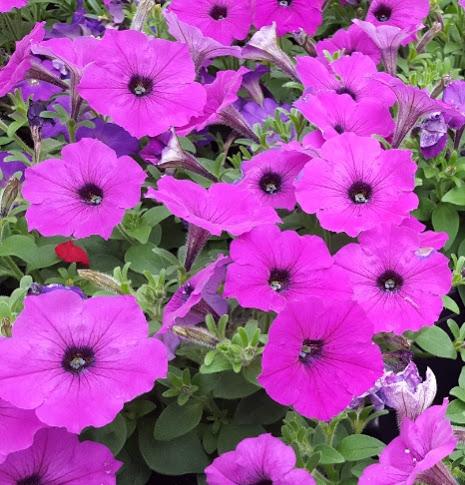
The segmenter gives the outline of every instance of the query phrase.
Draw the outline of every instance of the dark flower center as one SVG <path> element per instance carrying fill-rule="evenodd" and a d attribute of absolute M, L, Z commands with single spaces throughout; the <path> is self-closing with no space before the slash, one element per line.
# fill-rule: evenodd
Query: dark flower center
<path fill-rule="evenodd" d="M 79 189 L 78 192 L 79 197 L 87 204 L 97 206 L 101 204 L 103 200 L 103 190 L 99 187 L 93 183 L 87 183 Z"/>
<path fill-rule="evenodd" d="M 335 127 L 334 125 L 334 129 L 338 134 L 342 134 L 344 131 L 344 129 L 342 125 L 338 124 Z"/>
<path fill-rule="evenodd" d="M 221 20 L 226 18 L 228 13 L 226 6 L 219 5 L 216 5 L 210 10 L 209 15 L 215 20 Z"/>
<path fill-rule="evenodd" d="M 315 359 L 321 356 L 323 347 L 323 341 L 318 340 L 304 339 L 299 355 L 299 359 L 302 363 L 307 364 L 311 363 Z"/>
<path fill-rule="evenodd" d="M 262 191 L 270 195 L 272 195 L 280 191 L 282 183 L 282 180 L 280 175 L 276 173 L 272 172 L 268 172 L 263 175 L 259 181 L 259 185 Z"/>
<path fill-rule="evenodd" d="M 392 293 L 398 291 L 402 287 L 403 283 L 403 277 L 396 272 L 392 270 L 385 270 L 377 279 L 377 286 L 383 291 L 388 293 Z"/>
<path fill-rule="evenodd" d="M 131 93 L 138 97 L 148 96 L 153 90 L 153 80 L 147 77 L 139 75 L 133 75 L 130 80 L 128 86 Z"/>
<path fill-rule="evenodd" d="M 41 479 L 39 475 L 37 474 L 32 474 L 32 475 L 16 481 L 16 485 L 41 485 Z"/>
<path fill-rule="evenodd" d="M 65 370 L 74 374 L 79 374 L 87 368 L 93 365 L 95 361 L 95 356 L 94 352 L 90 347 L 86 346 L 79 347 L 75 346 L 70 347 L 66 350 L 62 360 L 62 366 Z"/>
<path fill-rule="evenodd" d="M 392 11 L 390 7 L 384 5 L 380 5 L 376 10 L 373 15 L 377 18 L 377 20 L 381 22 L 385 22 L 389 20 L 392 14 Z"/>
<path fill-rule="evenodd" d="M 268 281 L 271 288 L 276 292 L 280 292 L 286 289 L 289 285 L 289 272 L 286 270 L 278 269 L 274 269 L 270 272 L 270 276 Z"/>
<path fill-rule="evenodd" d="M 364 182 L 359 181 L 352 184 L 348 191 L 349 198 L 356 204 L 366 204 L 370 199 L 372 195 L 372 190 L 371 186 Z"/>
<path fill-rule="evenodd" d="M 279 6 L 283 7 L 287 7 L 291 6 L 292 2 L 292 0 L 279 0 L 278 2 Z"/>
<path fill-rule="evenodd" d="M 355 93 L 349 88 L 345 86 L 343 86 L 336 90 L 336 93 L 339 94 L 348 94 L 354 100 L 356 100 L 357 97 Z"/>
<path fill-rule="evenodd" d="M 250 485 L 273 485 L 273 484 L 272 480 L 267 479 L 263 479 L 261 480 Z"/>

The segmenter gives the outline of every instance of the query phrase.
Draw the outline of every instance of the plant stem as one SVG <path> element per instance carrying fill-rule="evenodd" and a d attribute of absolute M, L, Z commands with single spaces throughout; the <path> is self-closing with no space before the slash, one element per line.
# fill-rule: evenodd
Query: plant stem
<path fill-rule="evenodd" d="M 30 155 L 33 156 L 34 154 L 34 150 L 27 145 L 15 132 L 11 137 L 22 150 L 26 152 Z M 2 121 L 0 119 L 0 130 L 6 133 L 7 135 L 8 131 L 8 125 Z"/>

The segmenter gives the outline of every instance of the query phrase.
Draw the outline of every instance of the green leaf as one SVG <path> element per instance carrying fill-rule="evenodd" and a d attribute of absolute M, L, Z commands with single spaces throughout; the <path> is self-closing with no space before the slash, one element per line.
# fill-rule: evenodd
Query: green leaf
<path fill-rule="evenodd" d="M 235 448 L 239 442 L 243 440 L 244 438 L 257 436 L 265 432 L 265 429 L 261 426 L 257 424 L 243 425 L 226 424 L 221 427 L 218 438 L 218 453 L 222 454 Z"/>
<path fill-rule="evenodd" d="M 131 262 L 131 270 L 143 274 L 145 270 L 155 274 L 159 274 L 162 269 L 170 266 L 179 264 L 176 258 L 172 254 L 165 250 L 157 247 L 151 243 L 143 245 L 134 245 L 129 248 L 125 255 L 125 262 Z"/>
<path fill-rule="evenodd" d="M 142 219 L 148 224 L 152 227 L 158 224 L 167 218 L 171 215 L 169 211 L 163 206 L 158 206 L 150 209 L 143 214 Z"/>
<path fill-rule="evenodd" d="M 0 256 L 15 256 L 26 262 L 29 266 L 29 270 L 48 267 L 58 262 L 59 260 L 54 251 L 55 246 L 54 244 L 50 244 L 38 247 L 35 242 L 33 236 L 14 235 L 5 239 L 0 246 Z"/>
<path fill-rule="evenodd" d="M 264 391 L 259 391 L 259 392 L 242 399 L 236 409 L 234 417 L 234 423 L 239 424 L 256 424 L 254 423 L 269 425 L 281 419 L 287 413 L 287 408 L 279 405 L 269 398 Z"/>
<path fill-rule="evenodd" d="M 465 187 L 457 187 L 450 190 L 442 197 L 441 201 L 444 202 L 454 204 L 454 205 L 465 206 Z"/>
<path fill-rule="evenodd" d="M 451 395 L 458 398 L 459 399 L 463 402 L 465 402 L 465 389 L 464 389 L 461 387 L 456 386 L 450 390 L 449 393 Z"/>
<path fill-rule="evenodd" d="M 456 209 L 449 205 L 439 204 L 433 211 L 432 216 L 432 220 L 433 226 L 436 231 L 442 231 L 446 232 L 449 236 L 448 242 L 446 244 L 445 249 L 449 248 L 455 240 L 458 231 L 459 225 L 459 216 Z"/>
<path fill-rule="evenodd" d="M 236 374 L 233 372 L 223 372 L 220 379 L 218 379 L 213 390 L 213 396 L 217 398 L 228 399 L 239 399 L 250 395 L 258 391 L 260 388 L 245 380 L 241 374 Z"/>
<path fill-rule="evenodd" d="M 417 336 L 415 340 L 418 345 L 424 350 L 432 355 L 439 357 L 453 359 L 457 359 L 457 353 L 453 343 L 450 339 L 448 334 L 444 330 L 437 326 L 425 327 Z"/>
<path fill-rule="evenodd" d="M 451 421 L 461 424 L 465 424 L 465 403 L 460 400 L 456 399 L 451 402 L 448 407 L 447 411 L 447 415 Z"/>
<path fill-rule="evenodd" d="M 362 434 L 353 434 L 344 438 L 339 445 L 337 451 L 348 461 L 358 461 L 378 454 L 384 448 L 385 444 L 376 438 Z"/>
<path fill-rule="evenodd" d="M 201 403 L 195 402 L 191 402 L 183 406 L 179 406 L 176 402 L 170 404 L 162 411 L 155 424 L 154 431 L 154 438 L 163 441 L 167 441 L 183 435 L 195 428 L 199 423 L 202 417 L 203 411 L 203 407 Z"/>
<path fill-rule="evenodd" d="M 458 315 L 460 314 L 460 310 L 459 307 L 455 301 L 450 297 L 446 295 L 444 296 L 443 297 L 443 303 L 445 308 L 449 310 Z"/>
<path fill-rule="evenodd" d="M 194 430 L 178 438 L 168 441 L 158 441 L 153 438 L 154 419 L 151 417 L 141 419 L 138 427 L 139 433 L 139 449 L 145 461 L 150 468 L 162 474 L 169 475 L 181 475 L 191 473 L 203 473 L 203 471 L 210 461 L 208 457 L 204 451 L 196 430 Z"/>
<path fill-rule="evenodd" d="M 465 367 L 462 367 L 462 369 L 459 378 L 458 382 L 460 387 L 464 388 L 465 390 Z"/>
<path fill-rule="evenodd" d="M 96 441 L 105 445 L 111 450 L 114 455 L 119 453 L 125 444 L 127 437 L 127 430 L 126 421 L 119 413 L 114 421 L 107 425 L 101 428 L 88 428 L 80 435 L 85 439 Z"/>
<path fill-rule="evenodd" d="M 319 452 L 320 454 L 320 463 L 324 465 L 340 463 L 343 463 L 345 460 L 344 456 L 332 447 L 326 444 L 320 444 L 315 447 L 314 451 Z"/>

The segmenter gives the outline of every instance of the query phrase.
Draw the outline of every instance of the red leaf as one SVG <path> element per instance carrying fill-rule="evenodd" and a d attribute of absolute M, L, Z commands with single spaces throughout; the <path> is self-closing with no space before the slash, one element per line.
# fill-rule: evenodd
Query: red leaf
<path fill-rule="evenodd" d="M 87 252 L 82 248 L 75 245 L 72 240 L 59 244 L 55 248 L 55 252 L 59 259 L 65 262 L 70 263 L 80 263 L 86 266 L 89 266 L 89 258 Z"/>

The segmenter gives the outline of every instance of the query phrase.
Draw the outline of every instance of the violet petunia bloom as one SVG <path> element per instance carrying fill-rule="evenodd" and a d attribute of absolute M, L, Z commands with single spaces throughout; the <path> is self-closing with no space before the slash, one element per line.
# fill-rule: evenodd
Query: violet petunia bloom
<path fill-rule="evenodd" d="M 163 324 L 158 334 L 163 334 L 167 332 L 175 325 L 182 325 L 186 326 L 195 325 L 203 321 L 208 312 L 215 316 L 220 316 L 227 312 L 228 305 L 225 299 L 218 293 L 218 289 L 224 280 L 225 276 L 226 266 L 229 262 L 229 259 L 221 254 L 217 259 L 206 266 L 180 286 L 165 306 L 163 313 Z"/>
<path fill-rule="evenodd" d="M 448 128 L 443 115 L 439 111 L 426 116 L 421 122 L 419 126 L 420 142 L 420 151 L 424 158 L 429 159 L 438 156 L 444 149 L 447 143 L 448 137 L 447 132 Z"/>
<path fill-rule="evenodd" d="M 139 148 L 139 143 L 137 139 L 132 136 L 125 130 L 119 126 L 112 123 L 107 123 L 98 118 L 96 118 L 91 121 L 94 125 L 93 129 L 82 125 L 76 132 L 76 140 L 78 141 L 84 138 L 90 138 L 99 140 L 116 152 L 117 157 L 121 157 L 125 155 L 129 155 L 137 152 Z"/>
<path fill-rule="evenodd" d="M 29 34 L 28 34 L 16 43 L 16 48 L 6 65 L 0 69 L 0 97 L 2 97 L 12 90 L 17 84 L 25 79 L 26 75 L 32 64 L 31 57 L 31 47 L 43 39 L 45 35 L 44 22 L 41 22 L 36 24 Z"/>
<path fill-rule="evenodd" d="M 143 33 L 132 30 L 121 31 L 107 30 L 104 37 L 100 42 L 95 61 L 85 69 L 78 90 L 81 96 L 99 113 L 110 116 L 114 122 L 126 129 L 130 134 L 136 137 L 159 135 L 170 128 L 184 125 L 194 116 L 201 114 L 206 100 L 205 89 L 195 81 L 195 68 L 186 45 L 157 38 L 149 38 Z"/>
<path fill-rule="evenodd" d="M 361 136 L 379 135 L 387 138 L 393 133 L 394 125 L 388 106 L 372 99 L 364 99 L 359 102 L 354 101 L 348 94 L 338 94 L 331 92 L 322 92 L 316 95 L 305 95 L 294 103 L 295 107 L 313 124 L 320 129 L 324 138 L 329 139 L 345 132 L 351 132 Z"/>
<path fill-rule="evenodd" d="M 225 45 L 230 45 L 233 40 L 243 40 L 247 35 L 251 26 L 252 20 L 251 8 L 249 0 L 199 0 L 193 4 L 190 0 L 173 0 L 169 7 L 169 11 L 174 12 L 181 21 L 194 26 L 201 30 L 204 35 L 213 39 Z"/>
<path fill-rule="evenodd" d="M 465 81 L 457 80 L 448 84 L 445 88 L 443 94 L 443 102 L 452 107 L 458 112 L 455 114 L 451 113 L 447 113 L 445 118 L 448 124 L 454 129 L 458 129 L 463 127 L 465 123 Z"/>
<path fill-rule="evenodd" d="M 211 38 L 204 35 L 201 30 L 193 25 L 183 22 L 178 18 L 174 12 L 165 11 L 164 15 L 167 22 L 169 32 L 175 39 L 181 43 L 186 44 L 188 48 L 197 72 L 198 72 L 205 62 L 211 59 L 222 56 L 227 56 L 240 57 L 241 53 L 241 48 L 237 46 L 226 46 Z"/>
<path fill-rule="evenodd" d="M 441 462 L 444 458 L 451 454 L 457 444 L 457 440 L 454 436 L 453 430 L 446 416 L 447 400 L 441 405 L 433 406 L 427 409 L 413 421 L 408 417 L 403 420 L 400 426 L 400 435 L 392 441 L 387 446 L 382 452 L 378 464 L 368 466 L 363 472 L 359 481 L 359 485 L 413 485 L 418 480 L 425 483 L 439 483 L 447 485 L 456 483 Z"/>
<path fill-rule="evenodd" d="M 380 225 L 375 229 L 362 233 L 359 237 L 360 244 L 348 244 L 335 255 L 335 263 L 347 271 L 354 291 L 354 298 L 364 309 L 375 327 L 376 332 L 393 332 L 400 335 L 407 330 L 416 331 L 425 326 L 431 325 L 438 319 L 443 307 L 442 298 L 450 290 L 452 278 L 447 258 L 430 246 L 430 240 L 416 230 L 405 226 Z"/>
<path fill-rule="evenodd" d="M 254 17 L 253 22 L 257 29 L 276 23 L 276 31 L 279 36 L 302 29 L 309 35 L 315 34 L 323 19 L 322 15 L 323 1 L 319 0 L 253 0 Z"/>
<path fill-rule="evenodd" d="M 29 0 L 0 0 L 0 13 L 4 13 L 9 11 L 13 9 L 14 8 L 21 8 L 27 5 L 28 1 Z"/>
<path fill-rule="evenodd" d="M 72 292 L 57 290 L 47 294 L 26 297 L 24 309 L 16 320 L 11 338 L 0 340 L 2 363 L 0 371 L 0 397 L 23 409 L 34 409 L 38 418 L 50 426 L 66 427 L 70 432 L 78 433 L 88 426 L 100 427 L 111 422 L 126 403 L 139 395 L 151 390 L 156 379 L 167 377 L 167 355 L 163 344 L 156 339 L 148 337 L 148 327 L 145 317 L 133 296 L 101 296 L 84 299 Z"/>
<path fill-rule="evenodd" d="M 34 439 L 34 443 L 27 449 L 10 454 L 4 463 L 0 465 L 0 484 L 5 485 L 17 485 L 56 484 L 77 485 L 85 483 L 87 485 L 114 485 L 116 481 L 116 473 L 123 463 L 114 458 L 110 450 L 102 444 L 91 441 L 80 442 L 78 436 L 57 428 L 46 428 L 37 432 Z"/>
<path fill-rule="evenodd" d="M 71 291 L 78 295 L 85 300 L 86 296 L 85 293 L 79 287 L 75 286 L 69 286 L 57 283 L 48 284 L 46 285 L 33 282 L 28 291 L 28 295 L 33 295 L 37 296 L 43 294 L 48 293 L 59 290 Z"/>
<path fill-rule="evenodd" d="M 363 310 L 355 303 L 348 300 L 338 300 L 327 303 L 322 299 L 307 297 L 304 300 L 290 303 L 278 316 L 272 324 L 262 360 L 262 372 L 257 379 L 271 398 L 281 404 L 291 406 L 300 414 L 308 418 L 323 420 L 328 420 L 339 414 L 349 405 L 353 398 L 370 389 L 383 372 L 383 363 L 381 351 L 372 341 L 373 328 Z"/>
<path fill-rule="evenodd" d="M 332 36 L 317 42 L 315 46 L 317 52 L 320 59 L 325 59 L 324 54 L 324 50 L 332 54 L 338 51 L 343 51 L 345 55 L 350 55 L 356 52 L 369 56 L 376 65 L 381 61 L 381 54 L 380 50 L 364 31 L 355 25 L 352 25 L 346 29 L 340 29 Z"/>
<path fill-rule="evenodd" d="M 243 439 L 234 450 L 222 454 L 215 459 L 205 470 L 207 485 L 277 484 L 275 485 L 316 485 L 315 481 L 308 471 L 304 469 L 296 468 L 296 456 L 293 448 L 270 434 L 263 434 L 256 437 Z"/>
<path fill-rule="evenodd" d="M 23 177 L 23 173 L 26 169 L 26 165 L 22 162 L 17 161 L 7 162 L 4 159 L 11 155 L 6 152 L 0 152 L 0 172 L 1 170 L 0 188 L 3 188 L 12 176 L 19 172 L 21 173 L 21 180 Z"/>
<path fill-rule="evenodd" d="M 246 188 L 255 198 L 259 198 L 263 204 L 276 208 L 283 208 L 291 211 L 295 207 L 296 200 L 294 192 L 294 181 L 296 177 L 310 158 L 302 153 L 295 151 L 295 152 L 278 149 L 270 149 L 256 155 L 251 159 L 242 163 L 241 167 L 243 175 L 238 184 Z"/>
<path fill-rule="evenodd" d="M 230 248 L 230 255 L 233 262 L 228 266 L 224 291 L 226 297 L 237 299 L 241 306 L 249 308 L 256 308 L 266 311 L 281 312 L 290 301 L 305 299 L 309 296 L 324 296 L 333 293 L 347 293 L 346 279 L 345 275 L 335 274 L 333 267 L 333 260 L 324 242 L 320 237 L 308 235 L 300 236 L 297 232 L 289 230 L 281 232 L 277 226 L 264 225 L 255 228 L 232 242 Z"/>
<path fill-rule="evenodd" d="M 30 204 L 26 214 L 29 230 L 37 229 L 44 236 L 71 236 L 82 238 L 96 234 L 108 240 L 114 227 L 122 220 L 125 210 L 133 207 L 139 202 L 142 184 L 147 175 L 132 158 L 125 156 L 118 158 L 113 150 L 98 140 L 84 138 L 78 142 L 65 146 L 62 151 L 62 159 L 50 159 L 27 169 L 25 175 L 25 180 L 22 191 L 24 197 Z"/>
<path fill-rule="evenodd" d="M 344 56 L 328 64 L 309 56 L 300 56 L 296 58 L 297 63 L 296 67 L 299 78 L 309 94 L 316 94 L 329 91 L 339 94 L 348 94 L 355 101 L 360 101 L 364 99 L 375 99 L 388 105 L 392 105 L 395 101 L 395 97 L 390 89 L 382 84 L 374 81 L 379 75 L 376 66 L 369 57 L 359 53 L 355 53 L 349 56 Z"/>
<path fill-rule="evenodd" d="M 9 454 L 21 450 L 25 449 L 32 445 L 34 436 L 38 430 L 46 426 L 36 416 L 34 411 L 20 409 L 12 405 L 6 401 L 0 398 L 0 464 L 3 463 Z"/>
<path fill-rule="evenodd" d="M 379 142 L 372 138 L 360 137 L 352 133 L 345 133 L 327 141 L 319 151 L 320 157 L 308 162 L 296 182 L 296 194 L 297 200 L 304 211 L 311 214 L 316 214 L 322 227 L 333 232 L 345 232 L 352 237 L 356 237 L 360 232 L 376 227 L 380 222 L 398 224 L 418 206 L 418 197 L 414 194 L 416 165 L 412 158 L 411 152 L 407 150 L 383 150 Z"/>

